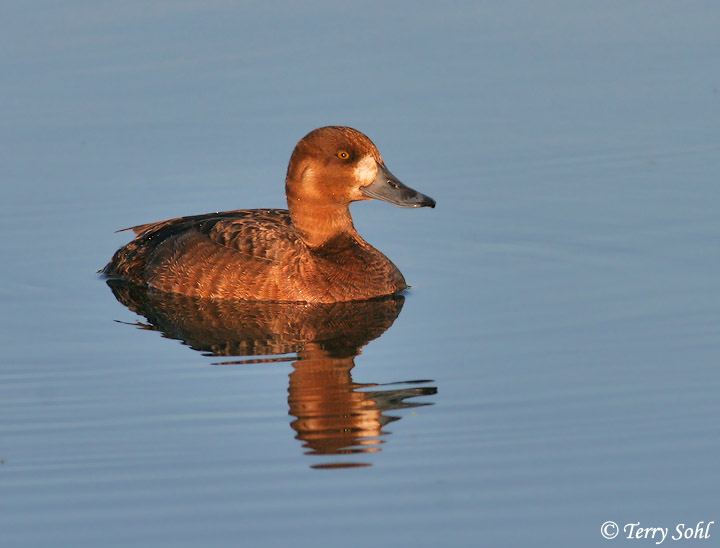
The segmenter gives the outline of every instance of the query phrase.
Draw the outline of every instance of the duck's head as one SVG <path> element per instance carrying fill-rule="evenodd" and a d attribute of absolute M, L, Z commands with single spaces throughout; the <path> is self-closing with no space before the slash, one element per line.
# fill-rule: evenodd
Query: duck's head
<path fill-rule="evenodd" d="M 377 148 L 367 136 L 351 127 L 329 126 L 313 130 L 298 143 L 291 156 L 286 181 L 286 192 L 291 211 L 296 207 L 329 206 L 346 206 L 353 201 L 379 199 L 404 208 L 435 207 L 435 200 L 403 184 L 387 169 Z"/>

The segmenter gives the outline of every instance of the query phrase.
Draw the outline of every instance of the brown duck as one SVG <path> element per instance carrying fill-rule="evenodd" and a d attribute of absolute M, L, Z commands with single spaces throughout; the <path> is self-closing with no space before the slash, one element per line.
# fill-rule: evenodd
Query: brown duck
<path fill-rule="evenodd" d="M 401 207 L 435 207 L 435 200 L 404 185 L 388 171 L 377 148 L 363 133 L 348 127 L 332 126 L 313 130 L 297 144 L 290 159 L 286 180 L 288 210 L 272 209 L 238 210 L 177 218 L 133 227 L 136 238 L 117 251 L 103 271 L 108 277 L 117 277 L 161 291 L 205 298 L 328 303 L 369 299 L 402 291 L 408 287 L 400 271 L 386 256 L 366 242 L 355 230 L 349 210 L 349 203 L 361 200 L 380 199 Z"/>

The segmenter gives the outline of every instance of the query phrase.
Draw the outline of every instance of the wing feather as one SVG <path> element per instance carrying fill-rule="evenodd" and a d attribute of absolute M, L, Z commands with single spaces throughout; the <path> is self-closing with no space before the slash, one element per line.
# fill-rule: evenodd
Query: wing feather
<path fill-rule="evenodd" d="M 191 243 L 213 248 L 218 255 L 237 257 L 237 261 L 253 263 L 269 263 L 285 260 L 302 243 L 292 224 L 287 210 L 274 209 L 238 210 L 182 217 L 134 226 L 123 230 L 132 230 L 137 236 L 125 246 L 118 250 L 104 270 L 106 275 L 117 276 L 144 283 L 147 275 L 145 266 L 158 264 L 170 249 L 174 248 L 180 253 L 172 253 L 175 259 L 182 260 L 182 254 L 178 248 Z"/>

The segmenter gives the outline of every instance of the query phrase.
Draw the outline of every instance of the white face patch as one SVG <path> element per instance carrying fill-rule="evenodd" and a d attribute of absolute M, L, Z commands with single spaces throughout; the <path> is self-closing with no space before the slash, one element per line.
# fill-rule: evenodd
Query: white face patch
<path fill-rule="evenodd" d="M 361 187 L 371 184 L 377 176 L 378 169 L 376 159 L 370 155 L 367 155 L 358 162 L 354 172 L 355 178 Z"/>

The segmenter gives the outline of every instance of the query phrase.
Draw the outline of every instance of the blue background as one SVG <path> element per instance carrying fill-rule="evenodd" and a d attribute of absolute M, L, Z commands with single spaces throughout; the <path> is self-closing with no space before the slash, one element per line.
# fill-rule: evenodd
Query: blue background
<path fill-rule="evenodd" d="M 716 2 L 364 2 L 247 3 L 226 1 L 72 2 L 9 2 L 0 7 L 0 233 L 0 533 L 3 546 L 399 546 L 605 546 L 653 542 L 602 539 L 599 526 L 607 520 L 650 527 L 720 521 L 718 461 L 720 456 L 720 302 L 718 298 L 720 263 L 720 9 Z M 238 208 L 284 207 L 283 180 L 292 146 L 309 130 L 327 124 L 351 125 L 371 136 L 395 176 L 438 201 L 436 210 L 405 211 L 380 203 L 360 203 L 351 208 L 360 234 L 396 262 L 412 286 L 396 324 L 357 357 L 353 379 L 375 383 L 432 378 L 439 393 L 424 400 L 434 405 L 396 412 L 380 451 L 363 457 L 372 467 L 318 471 L 289 426 L 287 395 L 289 364 L 216 367 L 213 358 L 129 324 L 140 319 L 116 301 L 96 272 L 128 238 L 119 228 L 181 215 Z"/>

